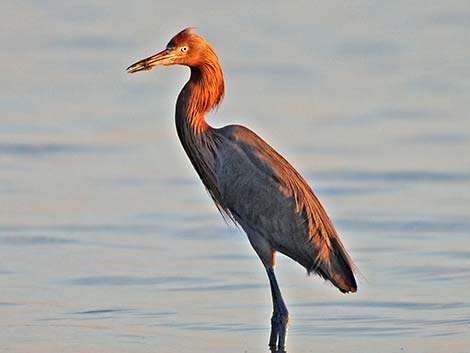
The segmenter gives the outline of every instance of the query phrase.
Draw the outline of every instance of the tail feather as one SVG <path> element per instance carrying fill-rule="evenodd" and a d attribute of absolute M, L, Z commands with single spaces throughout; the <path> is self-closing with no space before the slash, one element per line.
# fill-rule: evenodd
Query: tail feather
<path fill-rule="evenodd" d="M 325 279 L 328 280 L 336 286 L 340 291 L 344 293 L 357 291 L 357 285 L 354 274 L 354 265 L 338 237 L 331 237 L 330 240 L 331 247 L 329 254 L 328 261 L 324 261 L 311 268 L 308 272 L 315 272 Z"/>

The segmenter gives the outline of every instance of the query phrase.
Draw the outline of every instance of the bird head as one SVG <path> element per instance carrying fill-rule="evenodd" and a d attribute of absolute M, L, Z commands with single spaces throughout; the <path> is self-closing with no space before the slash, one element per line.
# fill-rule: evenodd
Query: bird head
<path fill-rule="evenodd" d="M 144 70 L 149 70 L 156 66 L 165 65 L 163 66 L 178 65 L 176 64 L 192 67 L 197 67 L 211 60 L 217 60 L 214 50 L 210 46 L 205 40 L 193 32 L 192 28 L 186 28 L 177 34 L 170 40 L 165 49 L 158 53 L 135 63 L 128 67 L 127 70 L 129 73 L 133 73 Z"/>

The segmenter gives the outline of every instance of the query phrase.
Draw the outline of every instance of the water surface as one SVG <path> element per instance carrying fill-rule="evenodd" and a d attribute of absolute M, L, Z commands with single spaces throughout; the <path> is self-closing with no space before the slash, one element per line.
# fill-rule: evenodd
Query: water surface
<path fill-rule="evenodd" d="M 390 2 L 284 2 L 224 4 L 216 1 L 163 3 L 153 1 L 103 3 L 88 1 L 69 3 L 22 1 L 2 4 L 0 35 L 2 75 L 0 87 L 0 352 L 266 352 L 271 308 L 268 282 L 260 263 L 241 231 L 225 224 L 210 201 L 177 140 L 173 122 L 174 100 L 189 74 L 186 68 L 162 68 L 129 77 L 124 70 L 128 65 L 161 49 L 175 32 L 190 25 L 214 45 L 223 64 L 227 95 L 220 110 L 207 118 L 215 127 L 235 122 L 251 127 L 285 155 L 308 180 L 332 217 L 360 272 L 359 293 L 345 296 L 318 278 L 308 278 L 303 269 L 287 258 L 279 257 L 278 278 L 292 314 L 289 342 L 289 353 L 321 352 L 362 353 L 413 352 L 467 352 L 470 341 L 470 104 L 470 7 L 466 1 Z"/>

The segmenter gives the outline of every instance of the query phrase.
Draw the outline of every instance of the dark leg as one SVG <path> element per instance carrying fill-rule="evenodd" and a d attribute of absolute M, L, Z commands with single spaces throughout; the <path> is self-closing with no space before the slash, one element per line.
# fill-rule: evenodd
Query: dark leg
<path fill-rule="evenodd" d="M 267 270 L 270 283 L 272 297 L 273 307 L 273 312 L 271 320 L 271 330 L 269 343 L 269 347 L 272 349 L 277 350 L 277 343 L 279 335 L 279 310 L 277 302 L 275 298 L 273 283 L 271 279 L 270 272 L 270 271 L 274 271 L 270 269 L 268 270 Z"/>
<path fill-rule="evenodd" d="M 269 345 L 271 349 L 278 349 L 279 351 L 283 351 L 285 347 L 287 339 L 287 335 L 289 318 L 289 313 L 282 297 L 275 275 L 273 268 L 268 268 L 267 272 L 270 283 L 273 303 L 273 315 L 271 319 L 271 333 L 270 338 Z"/>

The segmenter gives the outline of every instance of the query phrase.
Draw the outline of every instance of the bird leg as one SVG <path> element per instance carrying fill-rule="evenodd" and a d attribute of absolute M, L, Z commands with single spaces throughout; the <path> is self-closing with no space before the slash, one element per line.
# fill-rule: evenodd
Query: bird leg
<path fill-rule="evenodd" d="M 286 344 L 287 338 L 289 318 L 289 313 L 286 306 L 281 293 L 275 276 L 274 269 L 271 267 L 267 268 L 267 272 L 270 283 L 273 305 L 273 315 L 271 319 L 271 333 L 269 343 L 269 347 L 272 349 L 278 349 L 279 351 L 283 351 Z"/>

